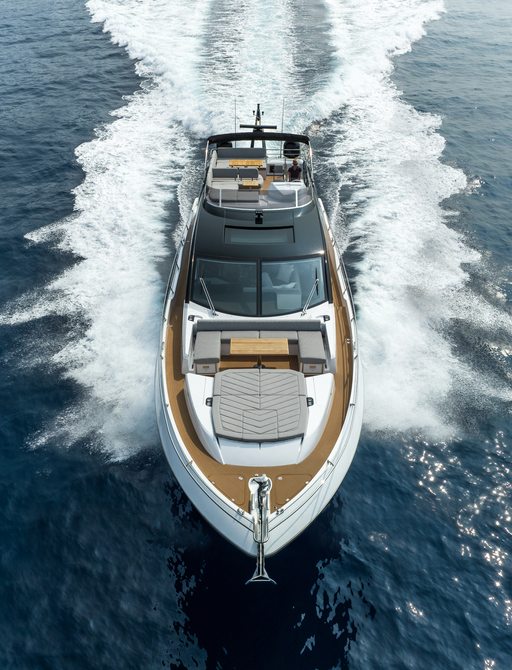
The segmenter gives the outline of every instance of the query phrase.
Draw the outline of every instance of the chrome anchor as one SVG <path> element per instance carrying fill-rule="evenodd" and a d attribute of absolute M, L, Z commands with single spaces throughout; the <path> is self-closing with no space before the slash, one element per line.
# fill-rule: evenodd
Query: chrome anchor
<path fill-rule="evenodd" d="M 276 584 L 274 580 L 270 578 L 265 568 L 265 564 L 264 545 L 267 541 L 269 536 L 269 526 L 270 492 L 272 485 L 272 480 L 265 475 L 253 477 L 249 480 L 250 498 L 250 505 L 249 509 L 253 519 L 253 530 L 254 540 L 258 546 L 255 571 L 251 579 L 246 582 L 246 584 L 257 582 L 268 582 Z"/>

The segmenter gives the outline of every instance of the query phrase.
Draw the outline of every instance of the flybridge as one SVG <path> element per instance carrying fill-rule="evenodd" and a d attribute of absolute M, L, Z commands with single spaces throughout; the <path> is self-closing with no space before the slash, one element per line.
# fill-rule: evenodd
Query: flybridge
<path fill-rule="evenodd" d="M 252 132 L 230 133 L 211 136 L 208 140 L 205 167 L 206 203 L 223 210 L 279 210 L 303 208 L 312 203 L 313 195 L 312 183 L 313 169 L 308 136 L 288 133 L 264 132 L 257 127 Z"/>
<path fill-rule="evenodd" d="M 309 139 L 306 135 L 280 132 L 275 132 L 276 126 L 261 125 L 262 112 L 258 103 L 253 125 L 242 125 L 241 128 L 252 130 L 213 135 L 208 138 L 206 150 L 205 167 L 206 204 L 225 213 L 229 210 L 249 210 L 256 212 L 255 221 L 261 225 L 263 210 L 280 210 L 304 208 L 312 203 L 313 197 L 312 179 L 313 175 L 312 154 Z"/>

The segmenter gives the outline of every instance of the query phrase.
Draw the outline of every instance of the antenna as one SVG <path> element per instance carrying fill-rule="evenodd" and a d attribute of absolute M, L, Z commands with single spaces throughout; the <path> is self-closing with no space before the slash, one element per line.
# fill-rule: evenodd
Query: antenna
<path fill-rule="evenodd" d="M 240 128 L 252 129 L 255 135 L 254 139 L 251 139 L 251 147 L 254 147 L 254 141 L 257 139 L 262 139 L 262 145 L 264 148 L 265 144 L 264 139 L 256 136 L 259 135 L 264 136 L 264 129 L 271 129 L 276 130 L 278 126 L 272 125 L 261 125 L 261 118 L 264 113 L 265 112 L 261 111 L 260 103 L 257 103 L 257 109 L 252 111 L 255 118 L 255 123 L 252 125 L 244 124 L 240 124 Z"/>
<path fill-rule="evenodd" d="M 284 132 L 284 122 L 285 104 L 285 100 L 283 96 L 282 111 L 282 115 L 281 132 Z M 280 143 L 280 149 L 279 158 L 282 158 L 283 143 Z"/>
<path fill-rule="evenodd" d="M 240 124 L 240 128 L 253 129 L 256 133 L 265 129 L 271 129 L 276 130 L 278 126 L 274 125 L 262 125 L 261 120 L 264 113 L 261 109 L 260 103 L 257 104 L 257 109 L 252 111 L 255 118 L 255 122 L 253 125 L 247 124 Z"/>

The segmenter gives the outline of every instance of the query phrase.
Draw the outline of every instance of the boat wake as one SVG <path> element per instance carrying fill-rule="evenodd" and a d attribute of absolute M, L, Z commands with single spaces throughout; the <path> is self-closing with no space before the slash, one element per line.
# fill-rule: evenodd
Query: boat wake
<path fill-rule="evenodd" d="M 75 190 L 74 215 L 28 235 L 29 241 L 54 245 L 78 258 L 75 264 L 41 291 L 24 297 L 3 319 L 4 323 L 18 324 L 53 315 L 69 317 L 71 331 L 54 347 L 44 347 L 53 368 L 85 389 L 84 397 L 30 440 L 34 446 L 50 442 L 69 444 L 85 439 L 105 450 L 114 458 L 123 458 L 143 446 L 157 442 L 154 419 L 153 376 L 163 288 L 157 264 L 172 254 L 172 244 L 165 234 L 174 202 L 180 201 L 179 187 L 191 152 L 184 126 L 206 133 L 200 111 L 191 106 L 190 101 L 195 99 L 192 53 L 198 51 L 193 34 L 175 34 L 174 41 L 166 39 L 166 53 L 160 53 L 156 46 L 143 57 L 136 35 L 145 43 L 152 44 L 154 35 L 143 32 L 156 29 L 152 21 L 146 21 L 130 12 L 130 6 L 90 2 L 93 20 L 104 21 L 116 42 L 126 45 L 130 55 L 137 60 L 137 72 L 142 78 L 141 89 L 128 99 L 126 105 L 113 113 L 114 121 L 97 130 L 95 139 L 78 147 L 76 157 L 85 174 L 84 182 Z M 189 70 L 172 59 L 173 46 L 189 65 Z M 185 24 L 183 8 L 180 15 L 169 16 L 169 23 Z M 42 357 L 37 355 L 32 362 L 39 366 Z M 182 101 L 182 108 L 171 102 Z"/>
<path fill-rule="evenodd" d="M 460 355 L 449 332 L 454 322 L 488 333 L 511 334 L 512 320 L 498 305 L 493 306 L 469 287 L 472 274 L 482 263 L 482 256 L 465 242 L 464 236 L 456 230 L 456 213 L 444 210 L 443 201 L 469 186 L 465 173 L 441 162 L 445 141 L 439 131 L 442 120 L 433 114 L 421 113 L 403 101 L 389 78 L 393 68 L 392 57 L 410 50 L 411 42 L 421 37 L 426 22 L 439 18 L 444 5 L 440 2 L 392 3 L 329 2 L 339 47 L 344 114 L 333 121 L 338 139 L 332 143 L 332 162 L 340 169 L 342 182 L 350 191 L 350 200 L 342 205 L 349 224 L 345 242 L 361 259 L 353 263 L 358 272 L 356 285 L 361 347 L 364 356 L 366 396 L 365 419 L 369 429 L 399 431 L 417 430 L 432 438 L 444 439 L 456 434 L 461 407 L 467 402 L 492 403 L 495 398 L 510 400 L 509 385 L 503 380 L 482 376 L 465 357 Z"/>
<path fill-rule="evenodd" d="M 51 353 L 51 364 L 85 390 L 84 399 L 33 440 L 34 445 L 57 439 L 69 444 L 88 437 L 114 458 L 122 458 L 157 440 L 153 412 L 153 374 L 163 289 L 159 263 L 172 255 L 172 233 L 187 214 L 201 164 L 197 149 L 207 133 L 234 130 L 234 99 L 242 116 L 258 100 L 269 113 L 263 122 L 281 124 L 281 101 L 286 99 L 286 131 L 308 131 L 319 143 L 326 163 L 318 170 L 327 177 L 320 187 L 354 274 L 365 373 L 367 426 L 372 430 L 421 431 L 429 437 L 448 436 L 458 429 L 446 406 L 456 395 L 464 403 L 464 389 L 478 388 L 483 398 L 507 397 L 505 385 L 484 379 L 458 355 L 447 329 L 455 318 L 487 331 L 498 326 L 509 334 L 512 326 L 501 310 L 470 291 L 468 269 L 483 262 L 479 254 L 468 246 L 441 206 L 444 199 L 468 187 L 464 173 L 441 162 L 444 140 L 439 133 L 440 119 L 406 105 L 391 80 L 394 56 L 405 53 L 443 11 L 441 0 L 398 0 L 384 5 L 374 0 L 325 1 L 322 5 L 285 0 L 281 3 L 190 2 L 89 0 L 87 5 L 93 21 L 103 23 L 105 32 L 135 60 L 142 86 L 92 139 L 75 152 L 86 177 L 75 191 L 74 215 L 27 236 L 34 242 L 54 245 L 78 257 L 77 263 L 35 295 L 23 297 L 2 319 L 3 323 L 21 323 L 55 314 L 81 321 Z M 340 190 L 345 203 L 346 222 L 340 207 Z M 272 31 L 268 30 L 268 14 L 272 14 Z M 315 34 L 306 23 L 319 26 Z"/>

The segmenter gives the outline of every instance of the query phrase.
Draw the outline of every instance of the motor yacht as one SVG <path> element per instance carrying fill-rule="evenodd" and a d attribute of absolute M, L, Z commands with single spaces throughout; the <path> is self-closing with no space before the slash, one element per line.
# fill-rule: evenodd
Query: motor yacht
<path fill-rule="evenodd" d="M 355 455 L 362 424 L 362 375 L 353 302 L 346 273 L 323 205 L 315 190 L 311 144 L 308 136 L 283 132 L 262 124 L 259 104 L 254 124 L 237 131 L 207 138 L 204 178 L 200 194 L 194 202 L 172 265 L 163 314 L 160 349 L 156 370 L 156 399 L 158 426 L 164 451 L 178 482 L 195 507 L 218 532 L 244 552 L 256 557 L 256 569 L 251 581 L 272 581 L 265 568 L 265 558 L 281 550 L 313 522 L 338 490 Z"/>

